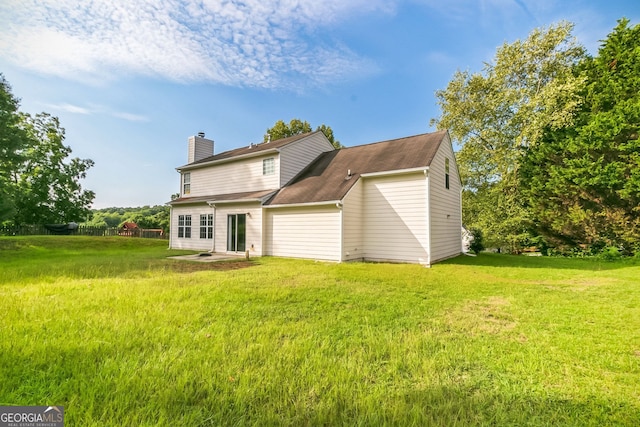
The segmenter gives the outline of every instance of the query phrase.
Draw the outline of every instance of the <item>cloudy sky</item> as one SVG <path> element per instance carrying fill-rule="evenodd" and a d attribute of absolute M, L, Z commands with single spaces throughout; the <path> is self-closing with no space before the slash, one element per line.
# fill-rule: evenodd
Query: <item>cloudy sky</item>
<path fill-rule="evenodd" d="M 629 18 L 634 25 L 640 22 L 639 0 L 298 0 L 141 0 L 134 2 L 127 0 L 3 0 L 0 4 L 0 71 L 10 83 L 23 111 L 33 113 L 45 111 L 59 117 L 74 156 L 93 159 L 96 164 L 82 184 L 96 192 L 94 208 L 164 204 L 180 188 L 176 167 L 186 163 L 187 138 L 201 131 L 214 140 L 216 153 L 261 141 L 266 130 L 278 120 L 303 119 L 315 127 L 326 123 L 344 145 L 351 146 L 432 131 L 428 121 L 439 114 L 434 92 L 445 87 L 456 70 L 480 71 L 501 44 L 525 38 L 532 29 L 565 20 L 575 23 L 574 35 L 593 54 L 621 16 Z"/>

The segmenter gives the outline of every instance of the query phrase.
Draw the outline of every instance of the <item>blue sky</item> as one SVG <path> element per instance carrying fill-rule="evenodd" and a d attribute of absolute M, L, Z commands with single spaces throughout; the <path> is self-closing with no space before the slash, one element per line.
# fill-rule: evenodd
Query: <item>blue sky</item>
<path fill-rule="evenodd" d="M 74 155 L 96 161 L 82 185 L 96 192 L 94 208 L 164 204 L 180 189 L 176 167 L 186 163 L 188 137 L 202 131 L 215 141 L 215 153 L 262 141 L 265 131 L 278 120 L 303 119 L 315 127 L 323 123 L 331 127 L 337 137 L 346 147 L 433 131 L 428 120 L 439 115 L 434 92 L 445 87 L 456 70 L 480 71 L 501 44 L 525 38 L 532 29 L 566 20 L 575 24 L 574 35 L 593 55 L 621 16 L 636 24 L 640 21 L 639 0 L 448 0 L 246 0 L 242 1 L 114 0 L 77 1 L 61 0 L 3 0 L 0 4 L 0 70 L 12 86 L 24 112 L 35 113 L 45 111 L 59 117 Z"/>

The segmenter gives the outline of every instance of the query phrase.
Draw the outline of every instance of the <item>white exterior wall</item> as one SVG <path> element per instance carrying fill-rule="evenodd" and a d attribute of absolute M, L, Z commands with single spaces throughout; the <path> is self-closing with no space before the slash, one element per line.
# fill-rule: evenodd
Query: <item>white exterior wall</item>
<path fill-rule="evenodd" d="M 332 151 L 334 148 L 322 133 L 319 132 L 308 137 L 296 142 L 292 143 L 281 148 L 280 157 L 280 187 L 284 186 L 316 158 L 323 152 Z"/>
<path fill-rule="evenodd" d="M 205 204 L 194 205 L 176 206 L 172 207 L 172 213 L 170 229 L 170 245 L 172 249 L 179 249 L 205 251 L 211 251 L 214 239 L 200 239 L 200 214 L 212 214 L 212 208 Z M 191 238 L 178 238 L 178 215 L 191 215 Z"/>
<path fill-rule="evenodd" d="M 274 256 L 340 261 L 340 247 L 341 211 L 335 204 L 325 206 L 318 206 L 283 208 L 273 208 L 265 209 L 264 228 L 265 237 L 264 244 L 264 254 Z"/>
<path fill-rule="evenodd" d="M 279 188 L 279 157 L 277 153 L 243 160 L 233 161 L 212 166 L 182 171 L 191 173 L 191 185 L 189 197 L 259 191 Z M 270 175 L 263 175 L 263 160 L 267 158 L 274 158 L 274 173 Z"/>
<path fill-rule="evenodd" d="M 237 204 L 222 204 L 216 205 L 215 222 L 215 252 L 222 253 L 227 252 L 227 218 L 229 214 L 247 214 L 246 219 L 246 249 L 250 251 L 250 256 L 261 256 L 263 251 L 262 246 L 262 207 L 257 203 L 239 203 Z"/>
<path fill-rule="evenodd" d="M 427 196 L 427 179 L 422 171 L 411 174 L 365 178 L 363 196 L 364 226 L 363 230 L 364 242 L 364 258 L 368 260 L 419 263 L 429 263 L 428 251 Z"/>
<path fill-rule="evenodd" d="M 205 251 L 226 252 L 227 238 L 227 214 L 248 214 L 246 218 L 246 247 L 252 256 L 262 256 L 262 207 L 257 203 L 245 204 L 225 204 L 216 206 L 215 209 L 205 204 L 177 206 L 172 208 L 173 212 L 171 220 L 171 248 Z M 200 214 L 214 214 L 214 239 L 200 239 Z M 192 220 L 191 238 L 178 238 L 178 215 L 192 215 Z"/>
<path fill-rule="evenodd" d="M 342 261 L 359 260 L 364 259 L 363 225 L 363 182 L 361 178 L 351 189 L 347 194 L 343 200 L 342 219 L 342 236 L 343 240 L 342 247 Z"/>
<path fill-rule="evenodd" d="M 432 238 L 431 245 L 431 262 L 449 258 L 460 254 L 462 245 L 461 228 L 460 179 L 451 143 L 447 137 L 442 143 L 431 164 L 429 171 L 429 178 L 431 234 Z M 449 189 L 445 188 L 445 158 L 449 158 Z"/>

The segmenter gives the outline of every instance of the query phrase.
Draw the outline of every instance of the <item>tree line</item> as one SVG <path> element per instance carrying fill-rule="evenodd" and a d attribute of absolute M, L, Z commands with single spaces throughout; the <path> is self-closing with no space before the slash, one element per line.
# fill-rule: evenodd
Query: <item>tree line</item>
<path fill-rule="evenodd" d="M 126 222 L 132 222 L 137 224 L 139 228 L 146 229 L 162 229 L 166 234 L 169 230 L 170 226 L 170 208 L 166 205 L 158 205 L 154 206 L 132 207 L 113 207 L 92 210 L 91 219 L 81 224 L 93 227 L 103 227 L 107 228 L 120 227 Z"/>
<path fill-rule="evenodd" d="M 480 230 L 488 246 L 516 253 L 531 245 L 563 252 L 576 249 L 596 253 L 607 247 L 629 254 L 640 251 L 640 49 L 640 25 L 630 26 L 628 19 L 622 19 L 602 43 L 597 55 L 591 57 L 572 35 L 573 24 L 565 22 L 534 30 L 527 39 L 505 44 L 497 49 L 494 59 L 479 72 L 457 71 L 445 89 L 435 92 L 442 114 L 430 122 L 440 128 L 447 128 L 459 149 L 457 158 L 463 182 L 463 220 L 467 227 Z"/>

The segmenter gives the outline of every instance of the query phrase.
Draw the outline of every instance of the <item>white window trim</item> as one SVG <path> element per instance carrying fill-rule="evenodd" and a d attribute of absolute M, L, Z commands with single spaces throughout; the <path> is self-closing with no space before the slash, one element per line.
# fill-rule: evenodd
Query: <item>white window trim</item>
<path fill-rule="evenodd" d="M 271 175 L 275 174 L 275 159 L 272 157 L 264 159 L 263 160 L 263 175 Z"/>

